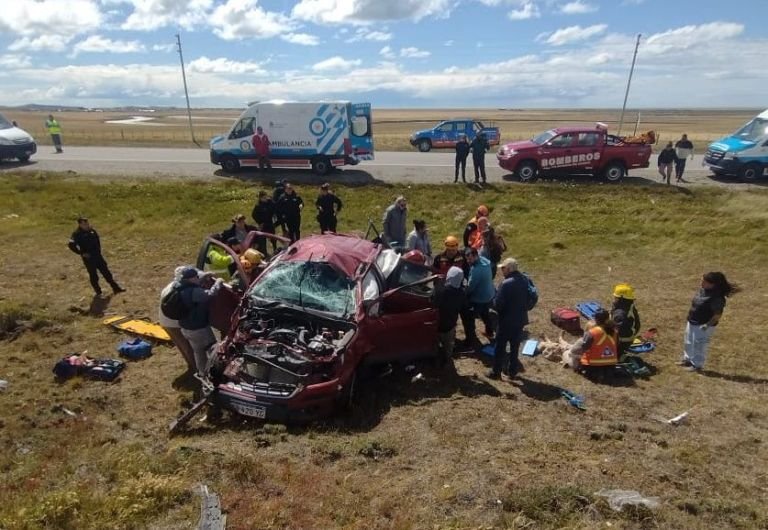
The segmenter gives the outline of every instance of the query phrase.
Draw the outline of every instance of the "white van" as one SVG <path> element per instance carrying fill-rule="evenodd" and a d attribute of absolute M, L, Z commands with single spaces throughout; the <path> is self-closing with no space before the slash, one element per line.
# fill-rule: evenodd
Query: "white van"
<path fill-rule="evenodd" d="M 374 154 L 370 103 L 352 103 L 345 101 L 315 102 L 299 102 L 270 101 L 252 103 L 234 123 L 227 134 L 212 138 L 210 142 L 210 158 L 212 163 L 221 165 L 226 171 L 235 171 L 242 166 L 258 166 L 258 161 L 251 141 L 259 125 L 271 142 L 269 158 L 272 166 L 279 168 L 310 168 L 318 175 L 326 174 L 335 167 L 356 164 L 363 160 L 373 160 Z"/>
<path fill-rule="evenodd" d="M 37 147 L 34 139 L 30 134 L 15 125 L 0 113 L 0 160 L 9 159 L 17 159 L 21 162 L 27 162 L 36 151 Z"/>

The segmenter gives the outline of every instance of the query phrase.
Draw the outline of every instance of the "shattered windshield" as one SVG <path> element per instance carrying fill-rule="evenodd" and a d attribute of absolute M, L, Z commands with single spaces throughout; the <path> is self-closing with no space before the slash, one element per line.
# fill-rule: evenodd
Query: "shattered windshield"
<path fill-rule="evenodd" d="M 285 261 L 278 263 L 261 277 L 250 289 L 248 296 L 257 304 L 261 301 L 276 301 L 330 313 L 339 317 L 345 317 L 355 311 L 355 283 L 342 275 L 327 263 L 304 261 Z"/>
<path fill-rule="evenodd" d="M 539 145 L 542 145 L 555 136 L 557 134 L 551 130 L 540 134 L 532 139 L 532 142 Z"/>
<path fill-rule="evenodd" d="M 768 120 L 760 118 L 755 118 L 748 123 L 734 134 L 742 140 L 755 141 L 768 134 Z"/>

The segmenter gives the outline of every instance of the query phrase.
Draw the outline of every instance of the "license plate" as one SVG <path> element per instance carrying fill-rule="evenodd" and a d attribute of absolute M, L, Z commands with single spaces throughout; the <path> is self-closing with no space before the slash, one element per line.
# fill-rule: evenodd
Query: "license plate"
<path fill-rule="evenodd" d="M 266 419 L 266 408 L 262 406 L 252 405 L 244 405 L 236 403 L 232 403 L 232 408 L 241 415 L 262 419 Z"/>

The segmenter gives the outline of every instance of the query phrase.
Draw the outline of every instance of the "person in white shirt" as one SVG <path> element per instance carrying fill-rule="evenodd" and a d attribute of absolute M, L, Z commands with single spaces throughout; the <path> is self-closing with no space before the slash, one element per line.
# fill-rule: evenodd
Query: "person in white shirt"
<path fill-rule="evenodd" d="M 693 160 L 694 146 L 688 139 L 687 134 L 683 134 L 680 140 L 674 145 L 677 158 L 675 162 L 675 166 L 676 182 L 686 182 L 683 178 L 687 159 L 689 156 Z"/>

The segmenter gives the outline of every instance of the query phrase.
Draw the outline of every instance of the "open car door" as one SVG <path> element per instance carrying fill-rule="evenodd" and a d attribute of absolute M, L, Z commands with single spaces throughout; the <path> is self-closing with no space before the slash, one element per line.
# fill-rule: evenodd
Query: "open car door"
<path fill-rule="evenodd" d="M 286 249 L 291 243 L 290 239 L 270 233 L 258 231 L 252 231 L 247 234 L 243 244 L 244 249 L 252 248 L 261 252 L 267 262 L 275 256 Z"/>
<path fill-rule="evenodd" d="M 202 271 L 211 273 L 214 277 L 223 279 L 224 283 L 212 301 L 209 307 L 209 318 L 212 326 L 223 333 L 229 332 L 231 318 L 251 280 L 241 264 L 238 255 L 227 245 L 213 238 L 209 237 L 203 241 L 196 265 Z"/>

